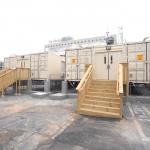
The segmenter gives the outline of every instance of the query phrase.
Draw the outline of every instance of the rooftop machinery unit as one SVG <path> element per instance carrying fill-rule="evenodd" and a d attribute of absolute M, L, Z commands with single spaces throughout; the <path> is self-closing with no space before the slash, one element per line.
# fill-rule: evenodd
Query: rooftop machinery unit
<path fill-rule="evenodd" d="M 142 42 L 137 42 L 121 44 L 106 45 L 90 47 L 66 50 L 66 80 L 74 81 L 78 81 L 81 80 L 85 73 L 85 64 L 93 64 L 94 66 L 93 74 L 93 78 L 99 80 L 116 80 L 117 78 L 117 68 L 119 64 L 120 63 L 124 63 L 128 62 L 129 64 L 129 80 L 130 82 L 139 83 L 146 83 L 150 82 L 150 41 L 140 41 Z"/>

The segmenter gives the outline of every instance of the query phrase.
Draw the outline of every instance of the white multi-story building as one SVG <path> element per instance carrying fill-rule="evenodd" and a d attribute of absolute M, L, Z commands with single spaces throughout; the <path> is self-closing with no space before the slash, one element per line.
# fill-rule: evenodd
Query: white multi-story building
<path fill-rule="evenodd" d="M 106 36 L 100 36 L 98 37 L 88 38 L 75 40 L 71 40 L 62 42 L 57 42 L 46 44 L 44 46 L 44 50 L 49 51 L 56 54 L 63 55 L 65 54 L 65 50 L 71 48 L 75 46 L 80 47 L 80 46 L 83 47 L 93 46 L 104 45 L 106 44 Z M 110 37 L 114 37 L 114 44 L 118 43 L 117 42 L 117 38 L 116 34 L 114 35 L 110 35 Z"/>

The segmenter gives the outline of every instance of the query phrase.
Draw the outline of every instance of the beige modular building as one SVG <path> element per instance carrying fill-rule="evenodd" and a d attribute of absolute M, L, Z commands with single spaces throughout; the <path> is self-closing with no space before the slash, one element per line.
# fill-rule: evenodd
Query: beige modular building
<path fill-rule="evenodd" d="M 31 80 L 63 80 L 65 75 L 65 58 L 62 56 L 60 56 L 53 54 L 49 52 L 41 52 L 43 53 L 39 53 L 24 55 L 4 58 L 4 68 L 9 68 L 14 69 L 18 67 L 25 68 L 30 68 L 30 76 Z"/>
<path fill-rule="evenodd" d="M 121 63 L 129 63 L 129 80 L 130 82 L 139 83 L 149 83 L 150 79 L 150 41 L 143 41 L 139 42 L 129 43 L 123 44 L 119 44 L 107 45 L 91 47 L 72 49 L 70 49 L 66 50 L 66 80 L 73 81 L 80 81 L 85 73 L 85 64 L 93 64 L 94 68 L 93 74 L 93 78 L 99 80 L 116 80 L 117 78 L 117 68 L 120 62 Z"/>
<path fill-rule="evenodd" d="M 6 68 L 15 69 L 16 67 L 16 56 L 10 56 L 12 57 L 8 57 L 4 58 L 4 68 Z"/>

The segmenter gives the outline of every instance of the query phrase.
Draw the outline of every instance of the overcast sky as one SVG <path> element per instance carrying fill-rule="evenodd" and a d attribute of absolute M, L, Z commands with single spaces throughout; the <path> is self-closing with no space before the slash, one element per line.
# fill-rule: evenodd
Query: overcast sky
<path fill-rule="evenodd" d="M 109 23 L 109 28 L 110 34 L 117 34 L 117 30 L 119 26 L 123 26 L 123 31 L 124 37 L 127 42 L 141 41 L 145 37 L 150 35 L 150 0 L 0 0 L 0 60 L 3 60 L 4 57 L 8 57 L 12 54 L 17 54 L 17 55 L 40 52 L 44 50 L 44 44 L 48 44 L 48 41 L 52 39 L 60 38 L 68 35 L 72 36 L 76 39 L 94 37 L 98 36 L 102 36 L 106 34 L 106 23 Z"/>

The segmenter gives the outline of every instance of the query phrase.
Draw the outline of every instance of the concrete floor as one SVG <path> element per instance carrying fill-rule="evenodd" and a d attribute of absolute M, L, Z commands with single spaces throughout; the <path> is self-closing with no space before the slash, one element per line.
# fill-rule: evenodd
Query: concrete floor
<path fill-rule="evenodd" d="M 16 150 L 31 150 L 35 149 L 42 150 L 46 149 L 55 138 L 56 137 L 60 134 L 80 115 L 75 114 L 76 108 L 76 99 L 69 99 L 61 101 L 54 101 L 50 100 L 47 98 L 41 99 L 37 99 L 33 98 L 29 95 L 23 95 L 19 96 L 5 96 L 4 98 L 0 98 L 0 150 L 5 150 L 9 149 Z"/>
<path fill-rule="evenodd" d="M 77 99 L 69 99 L 58 101 L 50 100 L 47 98 L 39 99 L 33 98 L 29 95 L 16 96 L 8 95 L 3 98 L 0 98 L 0 150 L 9 150 L 7 149 L 16 150 L 72 150 L 105 150 L 109 149 L 116 150 L 145 150 L 143 149 L 150 150 L 150 104 L 146 103 L 135 102 L 130 105 L 132 106 L 124 106 L 123 115 L 124 116 L 122 120 L 118 119 L 102 118 L 86 116 L 83 115 L 81 116 L 76 113 L 77 103 Z"/>

